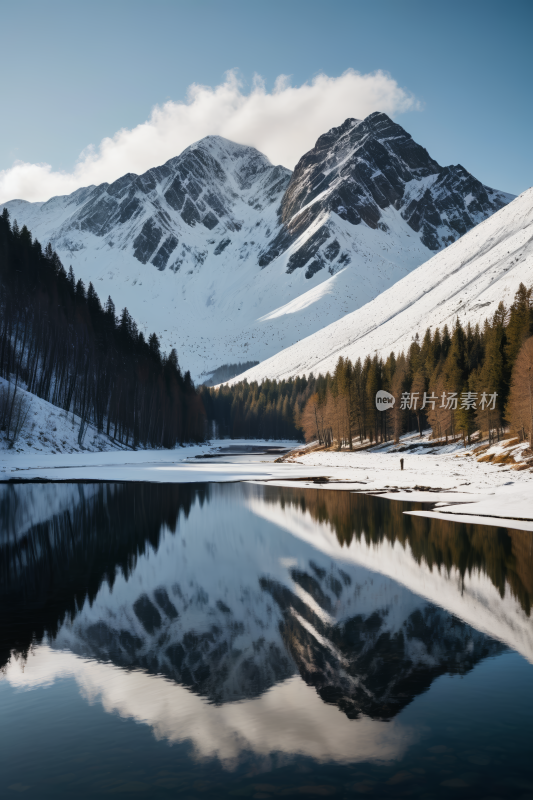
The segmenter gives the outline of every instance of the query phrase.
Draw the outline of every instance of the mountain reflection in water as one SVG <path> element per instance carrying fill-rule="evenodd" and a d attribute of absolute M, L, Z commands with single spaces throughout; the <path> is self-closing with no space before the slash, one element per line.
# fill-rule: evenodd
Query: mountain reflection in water
<path fill-rule="evenodd" d="M 401 797 L 406 791 L 446 793 L 452 786 L 457 797 L 514 797 L 526 788 L 533 714 L 532 697 L 533 628 L 530 617 L 533 569 L 530 533 L 409 516 L 404 510 L 420 507 L 342 491 L 233 484 L 21 484 L 0 486 L 0 748 L 5 757 L 0 771 L 0 794 L 23 791 L 45 798 L 88 797 L 114 791 L 148 798 L 176 796 L 256 797 L 373 794 L 380 797 Z M 471 769 L 490 764 L 482 775 Z"/>
<path fill-rule="evenodd" d="M 350 720 L 364 715 L 376 720 L 389 720 L 444 673 L 466 673 L 477 663 L 511 645 L 529 658 L 533 652 L 529 619 L 533 585 L 531 533 L 408 516 L 403 504 L 345 492 L 236 485 L 55 485 L 2 486 L 0 490 L 0 665 L 5 667 L 14 653 L 23 658 L 46 634 L 49 647 L 131 670 L 161 675 L 216 704 L 262 696 L 268 689 L 297 675 L 326 703 L 336 705 Z M 468 610 L 478 602 L 485 608 L 480 630 L 472 626 Z"/>

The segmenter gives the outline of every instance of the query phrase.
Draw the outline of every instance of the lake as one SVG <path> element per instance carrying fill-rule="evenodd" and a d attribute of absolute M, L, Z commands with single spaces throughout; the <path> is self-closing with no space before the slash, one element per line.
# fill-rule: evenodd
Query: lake
<path fill-rule="evenodd" d="M 533 533 L 415 517 L 402 512 L 422 507 L 349 492 L 242 484 L 47 484 L 0 485 L 0 793 L 1 797 L 90 798 L 115 794 L 143 798 L 242 798 L 308 797 L 533 798 L 532 744 L 533 740 Z"/>

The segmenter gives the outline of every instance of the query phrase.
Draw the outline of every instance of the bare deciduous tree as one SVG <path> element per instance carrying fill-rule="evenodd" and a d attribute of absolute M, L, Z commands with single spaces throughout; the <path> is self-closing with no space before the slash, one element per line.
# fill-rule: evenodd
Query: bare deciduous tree
<path fill-rule="evenodd" d="M 5 431 L 6 439 L 9 444 L 10 450 L 14 446 L 25 425 L 31 404 L 29 399 L 25 393 L 8 383 L 5 385 L 0 386 L 0 430 Z"/>
<path fill-rule="evenodd" d="M 523 431 L 529 439 L 529 446 L 533 450 L 533 337 L 529 337 L 524 343 L 519 352 L 512 372 L 511 389 L 508 407 L 508 416 L 512 427 L 517 431 Z"/>
<path fill-rule="evenodd" d="M 300 426 L 303 431 L 305 439 L 308 443 L 316 439 L 321 445 L 323 442 L 321 427 L 321 413 L 319 396 L 316 392 L 308 400 L 300 417 L 299 422 Z"/>

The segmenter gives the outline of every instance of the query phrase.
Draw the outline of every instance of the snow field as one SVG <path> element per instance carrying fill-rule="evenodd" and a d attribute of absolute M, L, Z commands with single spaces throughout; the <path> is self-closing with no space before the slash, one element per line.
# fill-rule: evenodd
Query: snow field
<path fill-rule="evenodd" d="M 393 351 L 397 354 L 408 348 L 417 333 L 421 339 L 427 328 L 452 328 L 458 317 L 463 325 L 481 323 L 494 314 L 500 301 L 510 306 L 521 281 L 529 288 L 533 283 L 533 189 L 529 189 L 512 202 L 400 280 L 365 305 L 232 380 L 230 384 L 241 380 L 260 381 L 266 378 L 278 380 L 304 374 L 333 372 L 339 356 L 348 357 L 352 362 L 376 354 L 386 357 Z"/>

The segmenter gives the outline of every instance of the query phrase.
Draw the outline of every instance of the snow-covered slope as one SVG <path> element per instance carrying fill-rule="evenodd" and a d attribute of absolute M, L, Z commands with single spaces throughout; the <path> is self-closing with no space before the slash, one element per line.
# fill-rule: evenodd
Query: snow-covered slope
<path fill-rule="evenodd" d="M 398 353 L 407 348 L 416 334 L 422 336 L 426 329 L 453 325 L 457 317 L 463 322 L 480 323 L 492 315 L 501 300 L 509 306 L 520 283 L 533 285 L 533 189 L 529 189 L 512 202 L 363 307 L 248 371 L 231 382 L 245 378 L 249 380 L 279 379 L 311 372 L 324 374 L 334 369 L 339 356 L 348 357 L 353 361 L 376 353 L 386 356 L 392 351 Z"/>
<path fill-rule="evenodd" d="M 16 390 L 15 407 L 22 403 L 21 414 L 22 424 L 14 442 L 11 429 L 9 437 L 6 431 L 0 431 L 0 455 L 9 453 L 10 457 L 18 453 L 24 454 L 31 453 L 61 454 L 86 451 L 90 452 L 110 450 L 123 450 L 124 447 L 103 433 L 99 433 L 93 425 L 87 425 L 81 447 L 78 439 L 80 424 L 80 416 L 70 413 L 26 391 L 19 385 Z M 0 377 L 0 395 L 5 392 L 12 397 L 16 386 Z"/>
<path fill-rule="evenodd" d="M 194 378 L 206 377 L 223 364 L 264 360 L 368 302 L 446 245 L 510 201 L 511 196 L 484 186 L 460 166 L 442 168 L 400 127 L 383 114 L 376 113 L 361 121 L 351 119 L 319 138 L 315 147 L 301 159 L 294 173 L 273 164 L 254 148 L 235 144 L 217 136 L 206 137 L 163 165 L 140 176 L 128 174 L 113 183 L 81 189 L 68 196 L 32 204 L 17 199 L 6 204 L 13 219 L 27 226 L 43 245 L 50 240 L 66 266 L 71 265 L 86 284 L 91 280 L 103 300 L 110 294 L 119 309 L 126 306 L 145 332 L 157 331 L 165 348 L 176 345 L 182 366 L 191 370 Z"/>

